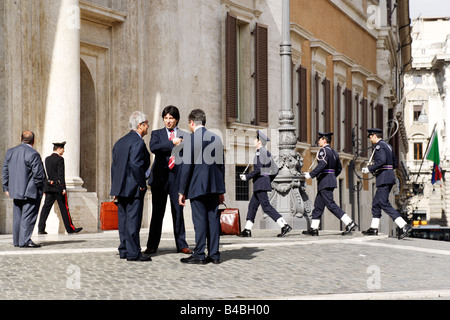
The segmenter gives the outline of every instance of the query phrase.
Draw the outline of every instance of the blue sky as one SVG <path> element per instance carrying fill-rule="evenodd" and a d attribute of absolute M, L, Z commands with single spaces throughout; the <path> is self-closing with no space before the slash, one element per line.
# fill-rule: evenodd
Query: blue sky
<path fill-rule="evenodd" d="M 450 17 L 450 0 L 410 0 L 410 15 L 411 19 L 416 19 L 421 13 L 421 18 L 430 17 Z"/>

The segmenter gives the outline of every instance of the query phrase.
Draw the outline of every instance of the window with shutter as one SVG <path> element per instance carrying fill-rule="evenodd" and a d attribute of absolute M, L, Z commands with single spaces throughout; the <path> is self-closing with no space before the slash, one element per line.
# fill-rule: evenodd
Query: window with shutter
<path fill-rule="evenodd" d="M 377 104 L 376 109 L 377 116 L 376 114 L 376 127 L 382 130 L 384 130 L 384 106 L 381 104 Z"/>
<path fill-rule="evenodd" d="M 269 119 L 268 118 L 268 29 L 266 25 L 256 24 L 255 31 L 255 57 L 256 62 L 255 71 L 256 103 L 255 102 L 256 110 L 256 124 L 262 126 L 268 126 Z"/>
<path fill-rule="evenodd" d="M 331 110 L 331 102 L 330 89 L 331 89 L 330 85 L 330 81 L 326 77 L 323 82 L 324 94 L 324 106 L 322 114 L 323 119 L 324 131 L 327 133 L 331 132 L 331 121 L 332 117 Z"/>
<path fill-rule="evenodd" d="M 238 55 L 237 30 L 237 18 L 233 14 L 229 13 L 227 14 L 226 29 L 226 114 L 228 123 L 235 122 L 237 119 L 237 115 L 238 107 L 237 109 L 238 97 L 238 63 L 237 59 Z"/>
<path fill-rule="evenodd" d="M 344 94 L 345 96 L 345 117 L 344 121 L 345 129 L 345 140 L 344 151 L 347 153 L 351 153 L 353 152 L 353 148 L 352 143 L 353 145 L 352 136 L 353 123 L 352 118 L 353 114 L 352 109 L 352 92 L 350 89 L 346 89 Z"/>
<path fill-rule="evenodd" d="M 307 142 L 307 132 L 308 128 L 307 127 L 308 122 L 307 113 L 307 69 L 301 66 L 297 69 L 298 77 L 298 122 L 299 126 L 298 131 L 298 141 Z"/>
<path fill-rule="evenodd" d="M 361 155 L 365 157 L 369 153 L 367 152 L 368 144 L 367 134 L 368 124 L 368 113 L 369 115 L 368 108 L 368 103 L 367 99 L 363 98 L 362 102 L 362 120 L 361 135 L 362 147 L 362 151 Z"/>
<path fill-rule="evenodd" d="M 341 146 L 341 123 L 342 119 L 341 112 L 341 100 L 342 88 L 340 84 L 338 82 L 336 90 L 336 112 L 335 110 L 336 118 L 336 126 L 335 130 L 336 134 L 335 143 L 335 147 L 337 151 L 340 151 L 342 147 Z"/>

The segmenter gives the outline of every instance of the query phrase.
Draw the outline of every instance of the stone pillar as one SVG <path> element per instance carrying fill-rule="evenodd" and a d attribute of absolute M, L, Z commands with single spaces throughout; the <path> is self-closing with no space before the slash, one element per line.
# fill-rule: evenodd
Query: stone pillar
<path fill-rule="evenodd" d="M 43 158 L 52 153 L 53 142 L 66 141 L 65 160 L 65 168 L 66 182 L 68 189 L 82 191 L 83 182 L 80 176 L 80 29 L 80 12 L 78 0 L 52 0 L 53 5 L 49 5 L 49 18 L 46 22 L 49 41 L 53 35 L 53 48 L 50 52 L 49 63 L 48 91 L 45 108 L 45 121 L 43 141 Z"/>
<path fill-rule="evenodd" d="M 65 154 L 65 176 L 68 195 L 68 203 L 71 217 L 75 227 L 83 227 L 83 232 L 96 232 L 98 228 L 98 199 L 96 193 L 88 193 L 83 187 L 83 181 L 80 176 L 80 22 L 80 13 L 79 0 L 45 0 L 45 13 L 42 19 L 42 40 L 48 47 L 43 56 L 44 84 L 44 103 L 42 107 L 45 113 L 41 154 L 43 159 L 53 152 L 53 142 L 66 141 Z M 47 222 L 46 230 L 49 234 L 66 232 L 59 214 L 58 205 L 55 204 Z"/>
<path fill-rule="evenodd" d="M 282 42 L 280 46 L 280 53 L 282 61 L 282 97 L 281 106 L 279 114 L 279 155 L 277 160 L 280 170 L 278 175 L 272 185 L 274 189 L 270 196 L 271 202 L 288 223 L 294 224 L 294 217 L 301 218 L 306 214 L 307 219 L 313 209 L 305 191 L 305 184 L 304 179 L 299 171 L 303 166 L 303 160 L 298 152 L 295 151 L 297 140 L 294 124 L 294 115 L 292 103 L 292 89 L 291 85 L 292 79 L 292 52 L 290 40 L 290 0 L 283 0 L 282 35 Z M 306 228 L 302 224 L 299 228 Z M 309 218 L 308 223 L 307 227 L 309 227 Z"/>

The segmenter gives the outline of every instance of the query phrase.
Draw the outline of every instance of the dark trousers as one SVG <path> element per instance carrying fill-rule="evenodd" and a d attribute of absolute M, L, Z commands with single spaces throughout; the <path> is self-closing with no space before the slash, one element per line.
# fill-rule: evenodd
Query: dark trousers
<path fill-rule="evenodd" d="M 137 258 L 141 255 L 140 238 L 140 234 L 139 236 L 142 221 L 144 198 L 143 194 L 140 198 L 132 198 L 118 197 L 118 224 L 120 243 L 118 250 L 121 258 L 133 259 Z"/>
<path fill-rule="evenodd" d="M 320 219 L 324 211 L 325 207 L 327 207 L 331 213 L 340 220 L 345 213 L 335 202 L 333 196 L 333 188 L 327 188 L 325 189 L 319 190 L 316 196 L 314 205 L 314 209 L 312 213 L 312 219 Z"/>
<path fill-rule="evenodd" d="M 74 232 L 75 228 L 72 221 L 68 205 L 67 194 L 63 195 L 62 193 L 55 193 L 51 192 L 45 194 L 45 199 L 44 203 L 39 220 L 38 229 L 40 232 L 45 231 L 46 223 L 48 216 L 53 205 L 55 201 L 57 201 L 61 214 L 66 231 L 69 233 Z"/>
<path fill-rule="evenodd" d="M 36 199 L 20 200 L 14 199 L 13 204 L 13 246 L 22 246 L 26 245 L 31 242 L 31 236 L 33 232 L 37 218 L 39 210 L 40 204 L 41 199 Z"/>
<path fill-rule="evenodd" d="M 194 251 L 193 256 L 201 259 L 205 259 L 205 249 L 207 248 L 209 256 L 213 259 L 219 259 L 220 257 L 219 247 L 220 237 L 220 213 L 218 212 L 219 200 L 219 194 L 210 194 L 208 195 L 200 196 L 190 200 L 192 211 L 192 217 L 194 226 L 196 246 L 193 251 Z"/>
<path fill-rule="evenodd" d="M 373 199 L 372 208 L 372 214 L 373 218 L 381 218 L 381 210 L 383 210 L 394 220 L 401 216 L 398 211 L 393 208 L 389 201 L 389 195 L 393 185 L 389 185 L 385 184 L 386 185 L 381 185 L 377 187 L 376 193 Z"/>
<path fill-rule="evenodd" d="M 254 192 L 249 204 L 248 209 L 246 220 L 254 222 L 258 208 L 259 208 L 260 204 L 264 212 L 276 222 L 280 218 L 282 217 L 270 203 L 268 198 L 267 191 L 257 191 Z"/>
<path fill-rule="evenodd" d="M 169 182 L 165 185 L 151 187 L 152 195 L 152 216 L 150 226 L 149 235 L 147 243 L 147 248 L 156 249 L 158 248 L 160 242 L 162 230 L 163 220 L 166 208 L 167 198 L 169 196 L 172 214 L 173 228 L 174 235 L 177 251 L 189 247 L 186 241 L 185 226 L 183 212 L 183 207 L 179 205 L 178 198 L 178 187 L 174 181 L 172 182 L 169 177 Z"/>

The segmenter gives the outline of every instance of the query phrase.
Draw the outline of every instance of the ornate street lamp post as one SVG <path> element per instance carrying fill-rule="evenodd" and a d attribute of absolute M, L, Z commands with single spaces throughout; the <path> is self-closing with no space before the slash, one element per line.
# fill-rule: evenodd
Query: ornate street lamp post
<path fill-rule="evenodd" d="M 295 151 L 297 141 L 296 130 L 294 126 L 294 115 L 292 103 L 292 52 L 290 40 L 290 0 L 283 0 L 282 33 L 282 42 L 280 46 L 280 53 L 282 61 L 282 100 L 281 109 L 279 113 L 279 155 L 277 159 L 278 165 L 280 169 L 279 173 L 272 185 L 274 190 L 271 195 L 271 202 L 278 211 L 285 219 L 290 216 L 300 218 L 305 217 L 307 221 L 307 226 L 309 229 L 309 219 L 312 209 L 312 204 L 305 192 L 305 182 L 303 176 L 300 171 L 303 166 L 303 160 L 300 154 Z"/>

